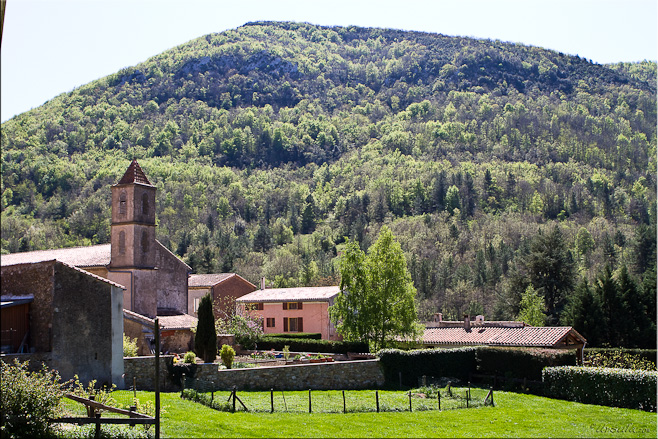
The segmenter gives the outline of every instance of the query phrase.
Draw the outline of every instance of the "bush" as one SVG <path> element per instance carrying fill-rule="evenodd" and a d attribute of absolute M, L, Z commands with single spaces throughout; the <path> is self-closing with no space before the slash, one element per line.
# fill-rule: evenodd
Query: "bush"
<path fill-rule="evenodd" d="M 196 356 L 195 352 L 189 351 L 184 355 L 184 363 L 193 364 L 197 363 L 196 362 Z"/>
<path fill-rule="evenodd" d="M 301 339 L 289 338 L 277 338 L 263 337 L 258 343 L 258 349 L 263 350 L 283 350 L 284 346 L 288 345 L 291 352 L 316 352 L 329 353 L 346 354 L 349 352 L 368 352 L 369 348 L 367 344 L 358 342 L 352 342 L 321 340 Z"/>
<path fill-rule="evenodd" d="M 133 339 L 129 338 L 124 332 L 123 337 L 123 357 L 134 357 L 138 356 L 137 338 Z"/>
<path fill-rule="evenodd" d="M 271 334 L 267 334 L 267 338 L 275 338 L 298 339 L 310 339 L 319 340 L 323 337 L 321 333 L 283 333 L 279 334 L 273 333 Z"/>
<path fill-rule="evenodd" d="M 178 363 L 176 364 L 167 365 L 170 378 L 174 384 L 180 387 L 184 386 L 183 385 L 182 380 L 182 376 L 185 375 L 186 381 L 194 378 L 198 366 L 194 363 Z"/>
<path fill-rule="evenodd" d="M 549 366 L 574 366 L 578 363 L 576 350 L 565 350 L 529 348 L 478 347 L 476 352 L 477 372 L 481 374 L 504 376 L 516 378 L 525 378 L 538 381 L 542 379 L 542 370 Z"/>
<path fill-rule="evenodd" d="M 546 396 L 585 403 L 652 411 L 656 411 L 656 388 L 658 380 L 658 372 L 652 371 L 607 368 L 575 367 L 564 366 L 562 367 L 549 367 L 544 369 L 542 379 L 544 383 Z"/>
<path fill-rule="evenodd" d="M 231 369 L 231 366 L 235 357 L 235 351 L 231 346 L 224 344 L 221 349 L 220 354 L 221 359 L 223 363 L 227 368 L 227 369 Z"/>
<path fill-rule="evenodd" d="M 596 348 L 592 349 L 585 349 L 584 356 L 584 366 L 599 367 L 620 368 L 639 370 L 656 370 L 656 350 L 638 349 L 608 348 Z"/>
<path fill-rule="evenodd" d="M 214 318 L 211 294 L 207 294 L 201 298 L 198 310 L 198 320 L 194 343 L 195 350 L 198 356 L 202 358 L 205 363 L 212 363 L 216 360 L 217 352 L 217 337 Z"/>
<path fill-rule="evenodd" d="M 471 347 L 451 349 L 429 349 L 406 351 L 395 349 L 384 349 L 377 353 L 384 372 L 386 382 L 390 384 L 398 384 L 400 379 L 400 371 L 402 375 L 402 384 L 411 387 L 417 386 L 419 378 L 423 376 L 446 377 L 453 377 L 461 379 L 467 379 L 469 374 L 476 371 L 476 348 Z"/>
<path fill-rule="evenodd" d="M 49 424 L 48 419 L 57 417 L 59 404 L 62 397 L 60 378 L 58 372 L 49 370 L 44 366 L 40 372 L 28 372 L 28 362 L 21 363 L 16 359 L 11 366 L 0 361 L 1 375 L 0 410 L 2 414 L 2 424 L 0 428 L 3 438 L 41 437 L 54 435 L 54 428 Z"/>

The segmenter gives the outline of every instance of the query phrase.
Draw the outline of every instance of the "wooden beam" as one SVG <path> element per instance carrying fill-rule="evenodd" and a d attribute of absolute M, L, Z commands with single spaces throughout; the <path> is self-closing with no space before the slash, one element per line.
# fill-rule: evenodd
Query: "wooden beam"
<path fill-rule="evenodd" d="M 66 417 L 64 418 L 55 418 L 50 420 L 50 422 L 55 423 L 63 423 L 83 425 L 100 423 L 101 424 L 155 424 L 155 418 L 142 419 L 110 418 L 100 418 L 78 417 Z"/>
<path fill-rule="evenodd" d="M 154 419 L 147 415 L 136 412 L 131 411 L 108 406 L 98 402 L 71 394 L 65 394 L 64 396 L 68 398 L 94 408 L 120 414 L 127 415 L 134 419 Z"/>

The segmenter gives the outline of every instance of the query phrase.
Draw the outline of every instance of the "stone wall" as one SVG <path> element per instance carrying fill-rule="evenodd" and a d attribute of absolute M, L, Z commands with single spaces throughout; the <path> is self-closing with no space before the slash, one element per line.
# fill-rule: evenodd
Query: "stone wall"
<path fill-rule="evenodd" d="M 155 387 L 155 383 L 154 379 L 155 373 L 155 356 L 143 356 L 141 357 L 128 357 L 124 358 L 124 375 L 125 389 L 130 388 L 133 384 L 133 378 L 136 379 L 137 390 L 142 390 L 153 391 Z M 161 391 L 172 391 L 179 390 L 179 387 L 174 384 L 171 378 L 169 370 L 173 365 L 173 355 L 164 355 L 160 357 L 160 387 Z"/>
<path fill-rule="evenodd" d="M 384 385 L 384 377 L 378 359 L 309 364 L 301 364 L 240 369 L 227 369 L 219 370 L 216 363 L 197 364 L 194 378 L 186 377 L 186 387 L 199 389 L 200 391 L 221 390 L 230 390 L 235 386 L 239 390 L 270 390 L 305 390 L 309 389 L 322 390 L 345 390 L 375 388 Z M 124 358 L 125 382 L 126 388 L 131 387 L 135 376 L 138 390 L 154 390 L 154 357 Z M 161 356 L 160 385 L 162 391 L 177 391 L 181 388 L 174 383 L 169 371 L 173 366 L 173 356 Z"/>

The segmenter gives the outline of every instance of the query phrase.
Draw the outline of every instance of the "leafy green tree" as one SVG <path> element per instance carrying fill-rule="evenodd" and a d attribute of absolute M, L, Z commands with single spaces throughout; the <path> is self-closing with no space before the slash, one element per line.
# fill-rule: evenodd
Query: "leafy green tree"
<path fill-rule="evenodd" d="M 604 324 L 600 298 L 592 289 L 586 279 L 582 279 L 570 297 L 570 299 L 561 318 L 562 323 L 572 327 L 587 339 L 589 346 L 601 346 L 605 339 L 602 333 Z"/>
<path fill-rule="evenodd" d="M 354 241 L 348 241 L 340 262 L 341 280 L 341 290 L 334 304 L 330 308 L 330 316 L 339 331 L 346 340 L 368 342 L 373 352 L 389 346 L 399 337 L 416 338 L 420 333 L 415 302 L 416 291 L 413 285 L 401 247 L 388 227 L 383 226 L 377 240 L 365 254 Z"/>
<path fill-rule="evenodd" d="M 522 321 L 531 326 L 544 326 L 546 322 L 546 316 L 544 313 L 545 306 L 544 299 L 536 292 L 532 286 L 528 286 L 528 287 L 521 297 L 520 306 L 520 312 L 516 319 Z"/>
<path fill-rule="evenodd" d="M 198 311 L 198 322 L 195 337 L 195 353 L 207 363 L 211 363 L 215 361 L 217 354 L 217 336 L 212 308 L 212 299 L 209 293 L 200 300 Z"/>

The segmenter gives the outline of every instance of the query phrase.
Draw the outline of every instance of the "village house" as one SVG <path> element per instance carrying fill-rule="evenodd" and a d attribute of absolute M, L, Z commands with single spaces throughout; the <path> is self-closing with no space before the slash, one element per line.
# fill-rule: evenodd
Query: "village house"
<path fill-rule="evenodd" d="M 113 383 L 120 384 L 124 369 L 123 362 L 123 286 L 62 262 L 54 260 L 43 261 L 2 266 L 1 299 L 2 305 L 1 314 L 3 362 L 11 362 L 14 358 L 32 360 L 29 366 L 40 369 L 42 362 L 57 368 L 62 378 L 66 380 L 78 375 L 83 382 L 95 379 L 100 383 Z"/>
<path fill-rule="evenodd" d="M 191 349 L 193 338 L 192 328 L 196 326 L 196 318 L 188 314 L 188 278 L 191 268 L 155 239 L 156 224 L 155 211 L 156 187 L 151 184 L 137 162 L 133 160 L 119 182 L 112 186 L 111 243 L 107 244 L 83 247 L 28 252 L 5 255 L 0 258 L 2 269 L 2 301 L 5 302 L 5 295 L 26 295 L 35 297 L 28 306 L 34 309 L 42 306 L 41 300 L 51 300 L 53 308 L 63 313 L 73 313 L 94 315 L 98 313 L 98 302 L 91 297 L 83 286 L 69 285 L 70 293 L 75 295 L 78 307 L 73 309 L 71 302 L 59 303 L 57 297 L 34 296 L 35 283 L 29 276 L 19 276 L 12 284 L 12 291 L 5 290 L 5 277 L 19 266 L 37 265 L 49 261 L 56 261 L 62 265 L 82 270 L 95 279 L 104 279 L 122 289 L 122 299 L 123 317 L 126 335 L 138 339 L 141 354 L 153 351 L 153 319 L 157 316 L 166 329 L 162 335 L 163 345 L 179 346 L 183 350 Z M 59 338 L 59 334 L 53 329 L 49 336 L 37 326 L 27 335 L 27 344 L 40 351 L 49 346 L 43 343 L 43 337 Z M 176 342 L 167 342 L 166 337 L 176 337 Z M 34 313 L 30 310 L 31 320 L 35 320 Z M 105 330 L 101 326 L 96 331 Z M 136 320 L 142 323 L 135 326 Z"/>
<path fill-rule="evenodd" d="M 320 333 L 323 340 L 338 340 L 342 339 L 336 332 L 334 325 L 330 322 L 328 309 L 334 302 L 340 291 L 339 286 L 331 286 L 327 287 L 311 287 L 289 288 L 261 289 L 240 297 L 236 301 L 239 312 L 263 319 L 263 330 L 265 334 L 280 333 Z"/>
<path fill-rule="evenodd" d="M 254 291 L 258 288 L 253 284 L 235 273 L 221 273 L 217 274 L 191 274 L 188 281 L 188 304 L 189 314 L 198 317 L 197 313 L 200 299 L 207 294 L 210 294 L 213 302 L 213 311 L 215 319 L 223 318 L 231 314 L 235 307 L 235 303 L 236 299 Z"/>
<path fill-rule="evenodd" d="M 421 341 L 422 346 L 427 348 L 469 346 L 490 346 L 523 347 L 562 349 L 577 349 L 577 359 L 582 363 L 584 346 L 586 345 L 586 339 L 571 327 L 534 327 L 518 321 L 485 321 L 484 316 L 478 314 L 473 321 L 470 316 L 466 315 L 463 321 L 443 321 L 441 313 L 436 313 L 432 322 L 425 322 L 425 329 Z"/>

